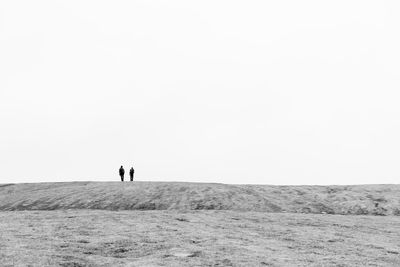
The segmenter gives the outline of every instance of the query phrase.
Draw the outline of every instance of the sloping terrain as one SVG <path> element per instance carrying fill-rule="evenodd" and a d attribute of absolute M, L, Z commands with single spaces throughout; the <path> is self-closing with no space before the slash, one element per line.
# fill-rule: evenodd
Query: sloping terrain
<path fill-rule="evenodd" d="M 275 212 L 345 214 L 366 215 L 400 215 L 400 185 L 365 185 L 343 186 L 282 186 L 260 185 L 238 185 L 199 183 L 164 182 L 69 182 L 66 183 L 0 184 L 0 210 L 4 211 L 17 210 L 42 210 L 75 209 L 133 210 L 223 210 Z"/>
<path fill-rule="evenodd" d="M 400 215 L 400 185 L 314 186 L 226 185 L 222 184 L 155 182 L 72 182 L 66 183 L 0 184 L 0 266 L 141 266 L 389 266 L 400 266 L 400 216 L 370 216 L 375 215 Z"/>

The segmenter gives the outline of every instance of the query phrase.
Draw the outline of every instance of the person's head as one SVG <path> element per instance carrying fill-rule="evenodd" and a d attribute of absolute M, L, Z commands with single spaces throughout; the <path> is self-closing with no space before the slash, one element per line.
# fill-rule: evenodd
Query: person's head
<path fill-rule="evenodd" d="M 122 164 L 120 168 L 123 168 Z"/>

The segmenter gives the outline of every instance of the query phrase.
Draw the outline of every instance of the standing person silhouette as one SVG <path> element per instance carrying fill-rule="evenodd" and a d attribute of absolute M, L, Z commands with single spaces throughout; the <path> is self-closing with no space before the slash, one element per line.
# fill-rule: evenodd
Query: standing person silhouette
<path fill-rule="evenodd" d="M 133 181 L 134 174 L 134 170 L 133 167 L 131 167 L 129 172 L 130 176 L 130 181 Z"/>
<path fill-rule="evenodd" d="M 121 178 L 122 183 L 124 181 L 124 177 L 125 171 L 122 165 L 119 170 L 119 174 Z"/>

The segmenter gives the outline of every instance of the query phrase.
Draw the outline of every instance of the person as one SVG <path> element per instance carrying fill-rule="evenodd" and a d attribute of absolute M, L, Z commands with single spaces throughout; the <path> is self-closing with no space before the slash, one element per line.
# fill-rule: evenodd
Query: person
<path fill-rule="evenodd" d="M 119 174 L 121 178 L 122 183 L 124 181 L 124 177 L 125 171 L 122 165 L 119 170 Z"/>
<path fill-rule="evenodd" d="M 130 173 L 130 181 L 133 181 L 134 174 L 134 170 L 132 166 L 130 169 L 129 175 Z"/>

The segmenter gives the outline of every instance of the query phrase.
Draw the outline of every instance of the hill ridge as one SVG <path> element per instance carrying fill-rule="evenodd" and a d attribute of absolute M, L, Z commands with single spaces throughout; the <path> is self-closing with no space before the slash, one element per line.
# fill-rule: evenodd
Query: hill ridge
<path fill-rule="evenodd" d="M 55 182 L 12 184 L 0 184 L 0 211 L 21 210 L 91 209 L 118 210 L 226 210 L 272 212 L 312 213 L 382 215 L 400 215 L 400 185 L 333 185 L 329 186 L 315 185 L 255 185 L 211 183 L 167 182 L 88 182 Z"/>

